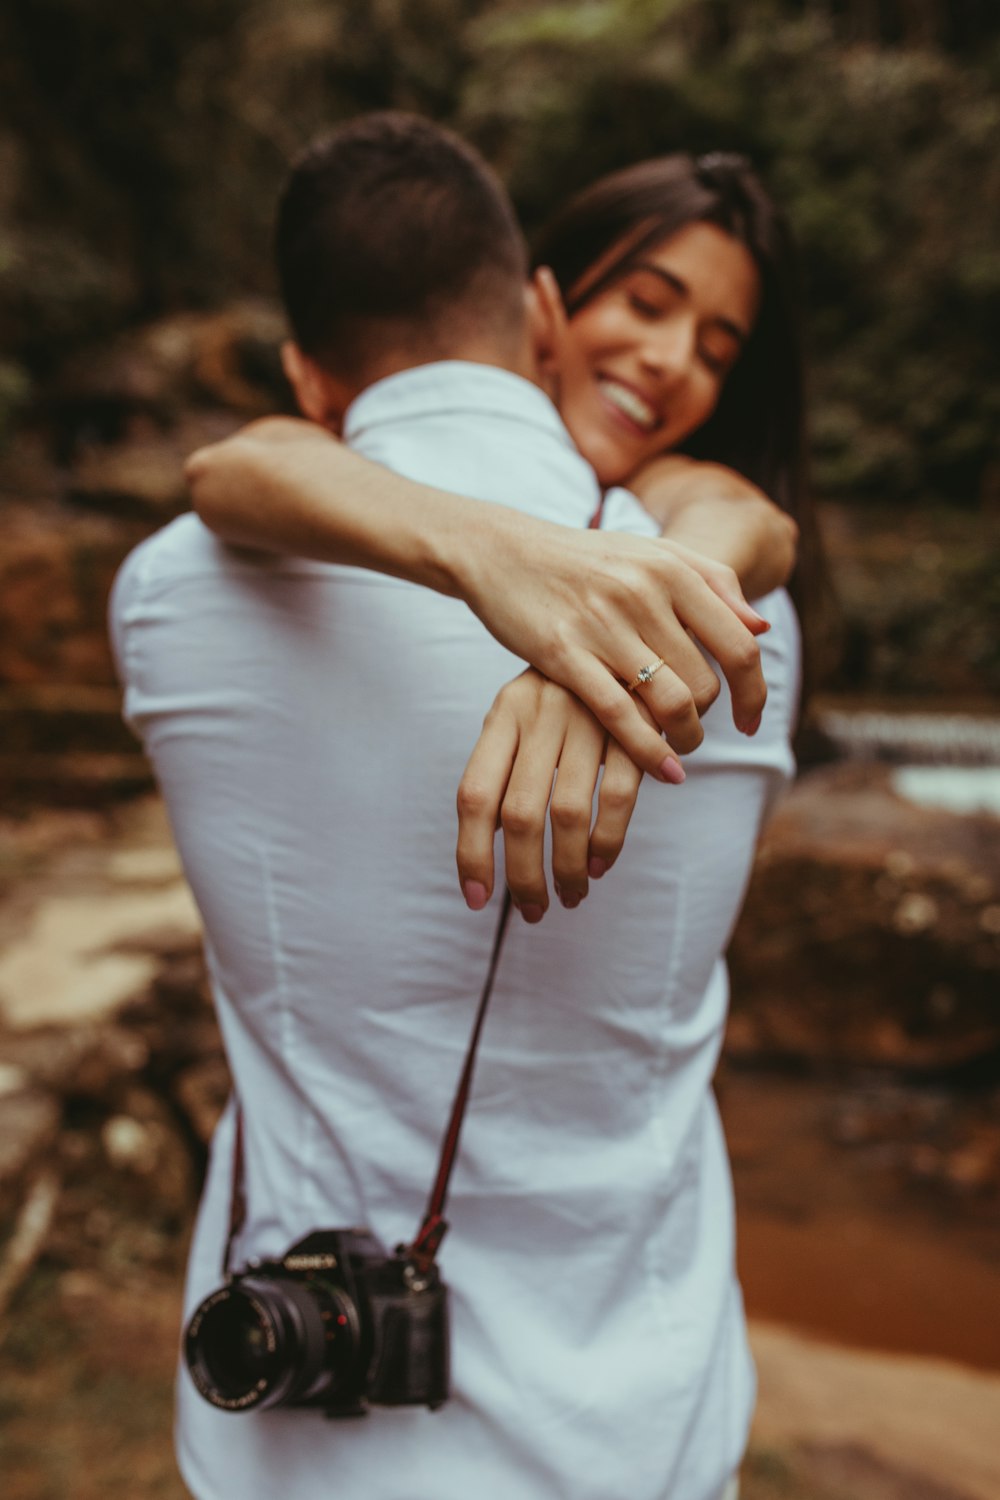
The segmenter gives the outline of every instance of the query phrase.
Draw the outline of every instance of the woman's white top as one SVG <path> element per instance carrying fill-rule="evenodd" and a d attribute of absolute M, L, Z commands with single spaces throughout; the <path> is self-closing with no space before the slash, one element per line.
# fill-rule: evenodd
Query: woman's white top
<path fill-rule="evenodd" d="M 330 1422 L 314 1409 L 231 1414 L 212 1409 L 179 1372 L 178 1441 L 182 1475 L 199 1500 L 715 1500 L 744 1452 L 754 1385 L 734 1264 L 733 1206 L 726 1153 L 711 1089 L 728 1003 L 723 953 L 741 902 L 762 815 L 789 773 L 799 643 L 792 608 L 782 593 L 761 604 L 773 627 L 761 641 L 770 699 L 755 738 L 736 733 L 724 689 L 681 788 L 644 783 L 622 858 L 575 913 L 554 905 L 539 927 L 513 919 L 501 962 L 453 1183 L 441 1263 L 453 1300 L 453 1397 L 443 1409 L 375 1409 L 367 1419 Z M 111 615 L 128 716 L 144 738 L 165 795 L 180 852 L 204 920 L 208 960 L 222 1030 L 245 1115 L 248 1217 L 235 1260 L 278 1256 L 309 1230 L 367 1224 L 388 1248 L 415 1233 L 495 933 L 497 907 L 470 914 L 459 895 L 454 862 L 456 787 L 487 707 L 519 666 L 460 602 L 373 573 L 229 550 L 187 515 L 141 546 L 122 568 Z M 346 437 L 357 450 L 419 479 L 581 527 L 589 522 L 598 488 L 544 395 L 520 378 L 494 368 L 448 363 L 408 371 L 369 388 L 350 409 Z M 187 1311 L 219 1284 L 230 1201 L 234 1121 L 230 1110 L 217 1130 L 188 1273 Z M 654 531 L 635 501 L 618 493 L 608 504 L 613 524 Z"/>

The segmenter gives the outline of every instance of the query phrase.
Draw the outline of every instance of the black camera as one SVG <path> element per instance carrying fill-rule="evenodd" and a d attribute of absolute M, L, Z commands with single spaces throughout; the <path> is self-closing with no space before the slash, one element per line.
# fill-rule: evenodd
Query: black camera
<path fill-rule="evenodd" d="M 363 1416 L 370 1405 L 425 1405 L 434 1410 L 447 1399 L 449 1382 L 447 1290 L 434 1264 L 422 1266 L 406 1246 L 390 1256 L 368 1230 L 315 1231 L 289 1249 L 281 1259 L 261 1262 L 234 1276 L 198 1306 L 185 1333 L 185 1360 L 198 1391 L 216 1407 L 229 1411 L 293 1406 L 322 1408 L 329 1417 Z"/>

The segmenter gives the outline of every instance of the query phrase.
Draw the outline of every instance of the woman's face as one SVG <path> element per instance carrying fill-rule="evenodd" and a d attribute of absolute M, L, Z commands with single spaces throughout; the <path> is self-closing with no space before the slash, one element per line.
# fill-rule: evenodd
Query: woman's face
<path fill-rule="evenodd" d="M 748 249 L 713 223 L 692 222 L 641 256 L 627 272 L 582 307 L 560 329 L 555 352 L 559 408 L 568 430 L 604 485 L 623 482 L 656 455 L 676 448 L 712 415 L 727 377 L 749 336 L 759 307 L 760 277 Z M 621 252 L 616 245 L 570 293 L 571 300 Z"/>

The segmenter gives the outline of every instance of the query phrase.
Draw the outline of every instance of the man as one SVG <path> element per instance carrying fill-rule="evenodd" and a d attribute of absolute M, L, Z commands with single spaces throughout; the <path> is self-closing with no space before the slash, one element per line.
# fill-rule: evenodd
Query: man
<path fill-rule="evenodd" d="M 439 1411 L 376 1408 L 369 1419 L 327 1423 L 317 1411 L 292 1407 L 233 1415 L 210 1407 L 180 1370 L 178 1432 L 180 1466 L 196 1500 L 309 1500 L 328 1492 L 355 1500 L 717 1500 L 739 1463 L 750 1415 L 752 1379 L 733 1264 L 729 1171 L 709 1088 L 727 1002 L 720 953 L 738 906 L 762 807 L 787 768 L 793 648 L 780 600 L 767 644 L 775 670 L 765 727 L 753 742 L 735 733 L 724 704 L 681 798 L 644 785 L 627 856 L 584 920 L 557 908 L 540 927 L 512 926 L 500 964 L 451 1202 L 443 1269 L 453 1292 L 453 1398 Z M 150 751 L 204 924 L 209 969 L 241 1109 L 246 1218 L 230 1249 L 233 1267 L 279 1256 L 310 1231 L 366 1224 L 388 1246 L 410 1238 L 419 1220 L 496 925 L 462 907 L 453 893 L 451 805 L 466 756 L 495 692 L 520 666 L 457 600 L 357 569 L 232 553 L 187 516 L 137 550 L 117 582 L 112 617 L 128 712 Z M 469 148 L 422 120 L 378 115 L 349 125 L 298 164 L 282 203 L 277 241 L 297 344 L 288 368 L 305 414 L 343 427 L 344 439 L 368 456 L 434 485 L 584 528 L 599 498 L 595 480 L 535 385 L 520 236 L 503 192 Z M 221 1282 L 234 1174 L 235 1108 L 218 1129 L 193 1248 L 186 1297 L 188 1312 Z"/>

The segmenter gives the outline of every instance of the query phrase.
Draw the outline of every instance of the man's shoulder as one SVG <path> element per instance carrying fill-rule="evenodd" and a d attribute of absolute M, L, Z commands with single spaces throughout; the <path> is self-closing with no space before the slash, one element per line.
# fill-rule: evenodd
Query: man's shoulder
<path fill-rule="evenodd" d="M 213 571 L 221 567 L 224 548 L 194 514 L 185 514 L 171 522 L 138 545 L 126 558 L 118 572 L 112 598 L 113 606 L 129 594 L 201 572 Z"/>
<path fill-rule="evenodd" d="M 184 514 L 144 540 L 123 560 L 114 581 L 108 602 L 108 620 L 112 641 L 119 662 L 123 659 L 125 640 L 138 628 L 154 619 L 161 624 L 168 618 L 175 623 L 191 619 L 209 599 L 219 602 L 238 573 L 245 570 L 252 554 L 239 552 L 220 541 L 194 514 Z M 158 606 L 170 604 L 166 612 Z"/>
<path fill-rule="evenodd" d="M 229 545 L 209 530 L 195 514 L 191 513 L 177 518 L 138 545 L 123 562 L 116 578 L 111 600 L 112 616 L 126 600 L 146 599 L 208 579 L 215 588 L 225 590 L 231 583 L 243 588 L 250 577 L 261 581 L 269 577 L 293 574 L 335 574 L 346 570 L 332 565 Z"/>

